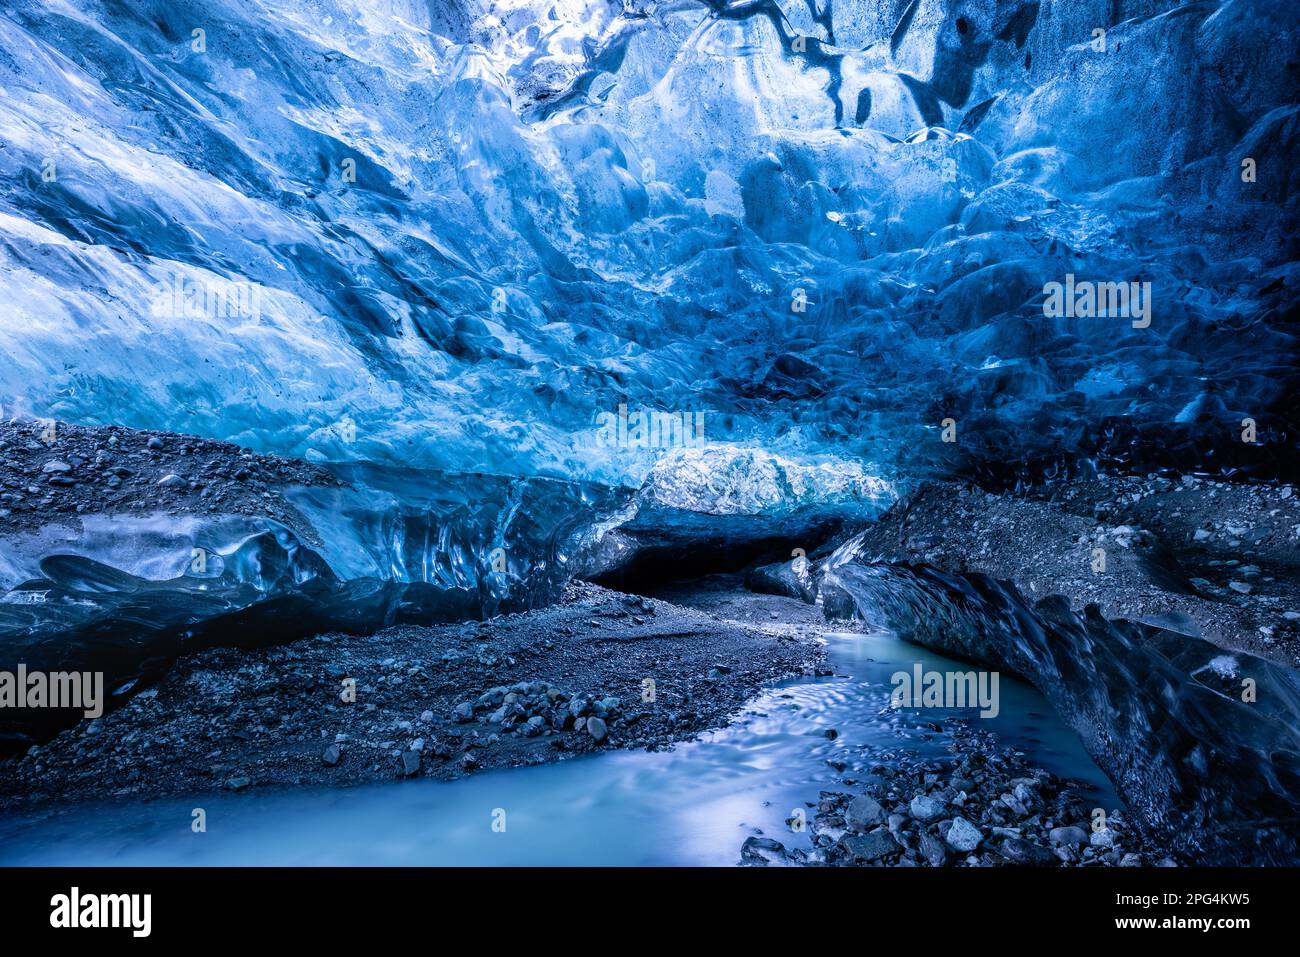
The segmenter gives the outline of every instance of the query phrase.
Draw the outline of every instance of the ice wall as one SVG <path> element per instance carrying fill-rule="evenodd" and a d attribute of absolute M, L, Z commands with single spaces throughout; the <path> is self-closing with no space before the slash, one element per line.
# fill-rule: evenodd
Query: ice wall
<path fill-rule="evenodd" d="M 0 158 L 0 400 L 6 413 L 189 431 L 310 458 L 639 484 L 675 439 L 603 440 L 600 417 L 650 410 L 702 422 L 703 441 L 908 481 L 930 472 L 1108 450 L 1155 461 L 1176 447 L 1183 463 L 1272 469 L 1295 442 L 1295 165 L 1297 94 L 1295 6 L 1281 2 L 939 0 L 827 1 L 253 0 L 234 2 L 15 0 L 0 13 Z M 1148 317 L 1044 315 L 1045 288 L 1070 276 L 1081 283 L 1137 283 Z M 1238 441 L 1244 417 L 1257 421 L 1259 445 Z"/>

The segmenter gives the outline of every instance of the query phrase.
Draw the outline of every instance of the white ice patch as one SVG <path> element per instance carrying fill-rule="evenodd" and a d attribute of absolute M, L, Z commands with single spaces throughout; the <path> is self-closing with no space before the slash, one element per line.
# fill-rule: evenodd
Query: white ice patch
<path fill-rule="evenodd" d="M 1229 655 L 1222 655 L 1215 657 L 1209 661 L 1206 667 L 1222 678 L 1234 678 L 1238 673 L 1239 663 L 1236 657 Z"/>
<path fill-rule="evenodd" d="M 659 505 L 715 515 L 752 515 L 791 512 L 801 507 L 831 503 L 857 504 L 883 509 L 897 497 L 891 483 L 866 471 L 859 463 L 842 461 L 802 464 L 759 449 L 716 445 L 703 448 L 674 450 L 659 460 L 648 476 L 640 494 Z"/>

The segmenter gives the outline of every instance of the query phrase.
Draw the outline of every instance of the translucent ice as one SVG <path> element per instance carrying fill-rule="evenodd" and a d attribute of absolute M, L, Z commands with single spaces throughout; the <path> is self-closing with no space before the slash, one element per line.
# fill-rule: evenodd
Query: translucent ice
<path fill-rule="evenodd" d="M 706 414 L 709 441 L 750 444 L 795 459 L 833 452 L 892 479 L 1100 447 L 1135 432 L 1145 448 L 1188 442 L 1199 450 L 1249 415 L 1272 448 L 1294 433 L 1295 340 L 1284 326 L 1294 295 L 1296 78 L 1273 53 L 1295 39 L 1296 15 L 1286 4 L 1232 0 L 1224 3 L 840 2 L 418 2 L 98 3 L 19 0 L 0 15 L 1 278 L 6 296 L 0 394 L 7 412 L 185 430 L 306 457 L 640 484 L 657 456 L 595 446 L 593 419 L 621 404 Z M 1152 319 L 1145 329 L 1116 316 L 1044 317 L 1043 286 L 1069 273 L 1086 280 L 1151 282 Z M 1270 453 L 1227 449 L 1235 464 L 1268 469 Z M 940 422 L 957 421 L 960 441 L 942 443 Z M 337 422 L 356 422 L 355 442 L 339 442 Z"/>
<path fill-rule="evenodd" d="M 646 536 L 791 534 L 874 511 L 930 473 L 1077 469 L 1098 458 L 1147 467 L 1244 469 L 1265 477 L 1295 467 L 1297 123 L 1296 7 L 1264 0 L 1038 3 L 1031 0 L 548 0 L 138 0 L 12 0 L 0 15 L 0 404 L 5 414 L 178 430 L 355 469 L 360 500 L 314 513 L 329 534 L 320 558 L 339 579 L 478 589 L 487 557 L 443 558 L 493 546 L 473 512 L 441 511 L 458 494 L 504 508 L 503 488 L 555 489 L 506 525 L 567 530 L 564 538 L 531 542 L 510 594 L 547 594 L 558 554 L 598 570 Z M 78 554 L 149 581 L 171 580 L 158 562 L 134 562 L 128 535 L 114 555 Z M 38 573 L 43 553 L 30 541 L 0 563 L 11 582 Z M 424 548 L 407 518 L 424 513 L 465 548 Z M 636 416 L 691 424 L 691 429 L 641 431 Z M 1258 441 L 1236 439 L 1248 419 Z"/>

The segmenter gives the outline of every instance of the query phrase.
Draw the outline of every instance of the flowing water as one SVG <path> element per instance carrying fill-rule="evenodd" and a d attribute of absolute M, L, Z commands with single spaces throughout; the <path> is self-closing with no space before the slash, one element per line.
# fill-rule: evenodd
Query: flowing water
<path fill-rule="evenodd" d="M 0 865 L 732 865 L 746 836 L 762 833 L 791 846 L 807 845 L 807 834 L 795 834 L 783 823 L 795 808 L 817 800 L 819 790 L 841 787 L 828 759 L 848 762 L 847 776 L 880 760 L 862 747 L 904 749 L 933 756 L 944 753 L 945 736 L 933 730 L 935 721 L 960 714 L 991 730 L 1055 774 L 1085 782 L 1107 808 L 1120 806 L 1108 782 L 1037 691 L 1004 675 L 1000 681 L 1000 714 L 980 719 L 974 711 L 889 709 L 890 675 L 920 662 L 928 670 L 967 670 L 965 666 L 881 634 L 828 634 L 833 677 L 795 679 L 774 685 L 730 726 L 665 752 L 615 751 L 540 766 L 480 773 L 450 783 L 426 780 L 344 789 L 206 795 L 141 803 L 105 803 L 0 818 Z M 207 832 L 192 832 L 192 811 L 205 809 Z M 493 830 L 503 811 L 505 830 Z"/>

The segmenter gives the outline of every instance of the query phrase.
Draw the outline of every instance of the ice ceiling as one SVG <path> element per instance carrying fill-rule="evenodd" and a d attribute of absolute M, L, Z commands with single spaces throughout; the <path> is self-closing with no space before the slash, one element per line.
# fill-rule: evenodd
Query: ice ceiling
<path fill-rule="evenodd" d="M 1297 13 L 1286 1 L 1176 4 L 1159 0 L 664 0 L 201 0 L 9 0 L 0 14 L 0 397 L 6 413 L 177 430 L 313 458 L 637 485 L 664 455 L 652 442 L 602 441 L 601 415 L 648 409 L 700 422 L 706 444 L 773 454 L 802 468 L 857 469 L 903 484 L 938 469 L 975 468 L 1126 443 L 1249 466 L 1240 421 L 1255 418 L 1261 447 L 1294 446 L 1296 377 Z M 1150 326 L 1119 316 L 1044 316 L 1044 288 L 1069 276 L 1080 282 L 1149 283 Z"/>

